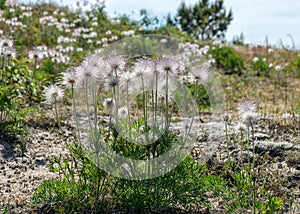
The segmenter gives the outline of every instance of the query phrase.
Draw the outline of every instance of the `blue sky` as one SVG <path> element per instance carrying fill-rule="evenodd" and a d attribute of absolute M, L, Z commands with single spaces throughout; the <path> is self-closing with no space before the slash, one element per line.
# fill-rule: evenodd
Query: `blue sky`
<path fill-rule="evenodd" d="M 226 35 L 226 39 L 229 41 L 235 36 L 243 32 L 245 36 L 245 42 L 253 44 L 263 44 L 267 36 L 270 43 L 278 45 L 281 38 L 283 44 L 292 46 L 292 42 L 288 34 L 292 36 L 295 42 L 297 48 L 300 48 L 300 0 L 288 0 L 284 1 L 282 0 L 224 0 L 226 9 L 232 9 L 234 17 L 234 19 L 228 29 Z M 183 0 L 105 0 L 106 10 L 111 17 L 115 16 L 115 11 L 119 14 L 125 14 L 123 13 L 131 14 L 132 10 L 138 13 L 140 9 L 147 9 L 154 15 L 161 17 L 169 12 L 175 14 L 176 10 L 182 1 Z M 193 4 L 198 0 L 184 0 L 188 4 Z M 66 2 L 74 2 L 74 0 L 63 0 Z"/>

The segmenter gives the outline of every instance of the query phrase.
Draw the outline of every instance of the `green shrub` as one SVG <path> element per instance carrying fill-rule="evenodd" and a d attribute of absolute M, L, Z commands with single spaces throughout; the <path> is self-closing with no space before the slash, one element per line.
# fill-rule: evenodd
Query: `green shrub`
<path fill-rule="evenodd" d="M 210 49 L 210 53 L 215 60 L 216 66 L 219 70 L 220 69 L 224 70 L 224 74 L 236 74 L 241 75 L 244 68 L 244 63 L 240 54 L 235 52 L 233 48 L 228 46 L 222 47 L 218 45 Z"/>
<path fill-rule="evenodd" d="M 253 60 L 251 63 L 251 68 L 256 72 L 256 76 L 261 76 L 270 77 L 270 73 L 271 67 L 270 69 L 269 64 L 266 59 L 267 58 L 257 58 L 257 60 Z"/>
<path fill-rule="evenodd" d="M 0 111 L 1 115 L 0 126 L 7 131 L 11 131 L 14 133 L 18 134 L 22 132 L 24 127 L 26 114 L 32 109 L 30 108 L 25 108 L 24 106 L 28 97 L 28 90 L 31 90 L 29 86 L 30 80 L 31 70 L 29 70 L 26 64 L 27 62 L 24 60 L 20 62 L 16 58 L 7 62 L 7 64 L 3 67 L 2 72 L 2 84 L 0 88 Z"/>
<path fill-rule="evenodd" d="M 294 62 L 293 64 L 294 64 L 296 72 L 297 77 L 300 78 L 300 56 L 298 56 Z"/>

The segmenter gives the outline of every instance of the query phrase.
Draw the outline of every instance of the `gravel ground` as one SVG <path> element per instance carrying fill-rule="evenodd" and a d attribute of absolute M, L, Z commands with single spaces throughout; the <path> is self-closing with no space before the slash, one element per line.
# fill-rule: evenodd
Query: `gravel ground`
<path fill-rule="evenodd" d="M 45 180 L 57 178 L 60 175 L 49 172 L 47 165 L 51 157 L 58 154 L 67 155 L 66 145 L 74 141 L 75 133 L 71 125 L 67 125 L 61 128 L 60 132 L 56 129 L 51 129 L 45 127 L 32 124 L 29 129 L 29 139 L 24 156 L 18 144 L 8 143 L 0 136 L 0 212 L 4 211 L 5 207 L 9 201 L 11 213 L 30 213 L 30 200 L 40 183 Z M 293 191 L 296 197 L 296 201 L 293 209 L 291 213 L 300 213 L 300 193 L 299 188 L 300 174 L 299 161 L 292 158 L 300 154 L 300 143 L 299 138 L 290 138 L 288 142 L 275 142 L 271 140 L 265 140 L 265 138 L 271 139 L 257 127 L 257 138 L 259 140 L 255 149 L 261 153 L 268 151 L 274 156 L 278 155 L 281 156 L 280 160 L 272 165 L 272 169 L 284 174 L 289 184 L 289 191 Z M 222 124 L 213 124 L 195 119 L 195 127 L 200 130 L 195 147 L 192 152 L 192 155 L 199 160 L 197 156 L 201 151 L 203 144 L 209 145 L 211 143 L 215 144 L 213 148 L 217 148 L 215 157 L 221 157 L 226 155 L 226 147 L 224 143 L 225 135 L 217 136 L 218 142 L 216 145 L 216 138 L 210 138 L 204 130 L 212 127 L 222 129 Z M 237 147 L 231 146 L 231 152 L 232 156 L 241 157 L 242 154 Z M 211 197 L 211 201 L 216 210 L 223 205 L 216 202 Z M 228 133 L 233 135 L 232 131 Z"/>

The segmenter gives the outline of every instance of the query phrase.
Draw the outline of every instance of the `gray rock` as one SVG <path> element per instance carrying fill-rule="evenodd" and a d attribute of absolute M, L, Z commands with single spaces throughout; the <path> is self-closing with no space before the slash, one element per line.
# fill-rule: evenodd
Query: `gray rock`
<path fill-rule="evenodd" d="M 291 143 L 287 142 L 283 142 L 265 141 L 260 141 L 255 143 L 255 149 L 258 153 L 262 153 L 269 152 L 271 156 L 275 157 L 276 156 L 282 156 L 288 151 L 293 151 L 300 152 L 300 145 L 295 145 Z"/>

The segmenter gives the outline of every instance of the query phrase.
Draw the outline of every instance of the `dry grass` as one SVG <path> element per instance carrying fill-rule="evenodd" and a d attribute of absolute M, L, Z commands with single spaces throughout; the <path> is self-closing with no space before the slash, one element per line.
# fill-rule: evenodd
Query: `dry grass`
<path fill-rule="evenodd" d="M 238 102 L 245 98 L 249 98 L 254 99 L 258 103 L 260 112 L 268 115 L 280 114 L 288 112 L 296 114 L 300 114 L 300 78 L 296 78 L 296 70 L 291 70 L 287 71 L 287 85 L 284 84 L 285 74 L 285 70 L 277 71 L 274 68 L 271 72 L 271 77 L 259 77 L 254 75 L 252 71 L 249 69 L 244 71 L 244 75 L 240 76 L 225 76 L 222 80 L 225 93 L 226 93 L 228 109 L 234 111 Z M 250 64 L 254 57 L 269 57 L 267 61 L 271 63 L 275 66 L 280 64 L 282 68 L 287 63 L 291 64 L 297 58 L 300 53 L 300 51 L 294 51 L 278 49 L 274 49 L 273 54 L 268 54 L 268 50 L 264 47 L 255 47 L 235 46 L 234 49 L 239 53 L 240 53 L 245 63 L 245 68 L 251 68 Z"/>

